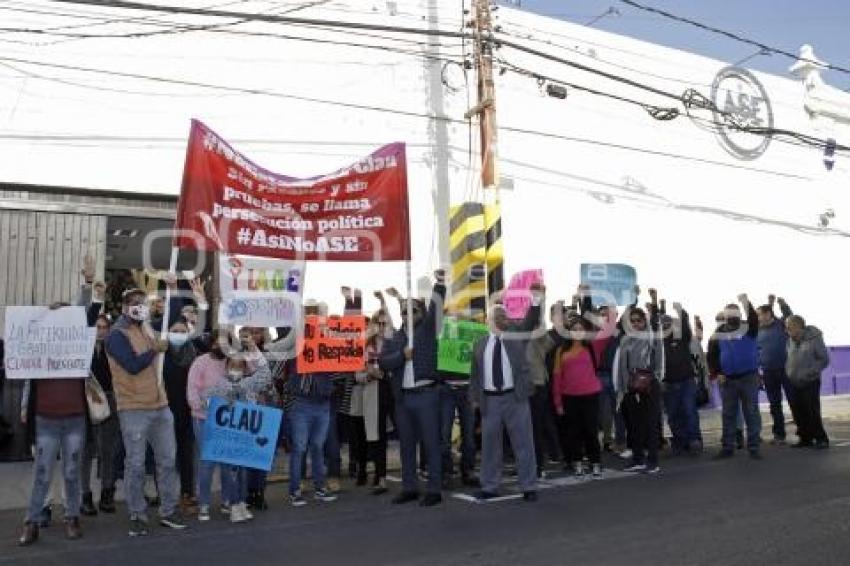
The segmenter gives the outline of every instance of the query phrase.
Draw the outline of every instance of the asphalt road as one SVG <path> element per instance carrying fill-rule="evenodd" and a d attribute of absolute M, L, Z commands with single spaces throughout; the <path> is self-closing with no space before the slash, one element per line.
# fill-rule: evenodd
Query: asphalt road
<path fill-rule="evenodd" d="M 708 454 L 699 458 L 665 459 L 659 476 L 616 477 L 541 490 L 539 502 L 529 503 L 517 499 L 479 505 L 446 494 L 444 505 L 433 508 L 389 505 L 389 496 L 375 497 L 349 486 L 336 503 L 314 503 L 294 510 L 283 502 L 283 485 L 270 488 L 271 508 L 250 524 L 232 525 L 217 516 L 207 524 L 192 522 L 189 531 L 176 533 L 155 527 L 146 539 L 128 539 L 125 514 L 85 520 L 85 538 L 74 542 L 64 540 L 58 524 L 44 531 L 38 545 L 23 549 L 15 546 L 21 512 L 0 512 L 0 526 L 6 535 L 0 543 L 0 564 L 115 566 L 162 564 L 192 564 L 196 566 L 266 564 L 307 565 L 491 565 L 630 564 L 676 565 L 849 564 L 850 556 L 850 423 L 830 423 L 834 446 L 826 451 L 765 447 L 763 461 L 751 461 L 743 451 L 728 461 L 713 461 Z"/>

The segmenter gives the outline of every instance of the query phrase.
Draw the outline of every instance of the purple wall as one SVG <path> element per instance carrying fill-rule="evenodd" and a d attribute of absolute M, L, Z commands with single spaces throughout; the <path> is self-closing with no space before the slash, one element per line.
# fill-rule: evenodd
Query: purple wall
<path fill-rule="evenodd" d="M 846 394 L 850 394 L 850 346 L 835 346 L 829 348 L 831 363 L 823 373 L 822 377 L 821 396 L 827 396 Z M 722 405 L 717 383 L 715 381 L 712 385 L 711 398 L 711 406 L 719 409 Z M 760 402 L 764 404 L 768 402 L 765 392 L 761 390 L 760 395 Z"/>

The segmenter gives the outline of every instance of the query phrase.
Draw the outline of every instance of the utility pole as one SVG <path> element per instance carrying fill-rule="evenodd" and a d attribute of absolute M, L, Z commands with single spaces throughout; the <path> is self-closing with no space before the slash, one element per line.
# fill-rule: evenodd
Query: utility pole
<path fill-rule="evenodd" d="M 481 181 L 485 196 L 484 218 L 485 222 L 486 244 L 487 295 L 491 297 L 504 288 L 503 257 L 499 185 L 498 154 L 498 133 L 496 115 L 495 83 L 493 75 L 493 52 L 495 45 L 490 0 L 474 0 L 474 19 L 475 55 L 478 84 L 478 105 L 474 108 L 479 114 L 482 164 Z"/>

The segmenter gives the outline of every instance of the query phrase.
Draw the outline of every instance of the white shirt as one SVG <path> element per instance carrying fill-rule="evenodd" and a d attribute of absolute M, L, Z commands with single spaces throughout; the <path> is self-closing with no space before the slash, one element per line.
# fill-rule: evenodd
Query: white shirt
<path fill-rule="evenodd" d="M 483 387 L 485 391 L 492 392 L 498 392 L 493 383 L 493 351 L 495 347 L 496 337 L 491 334 L 485 347 L 484 352 L 484 366 Z M 513 373 L 509 358 L 507 354 L 504 341 L 502 341 L 501 355 L 503 380 L 504 381 L 502 391 L 513 389 L 514 385 Z"/>

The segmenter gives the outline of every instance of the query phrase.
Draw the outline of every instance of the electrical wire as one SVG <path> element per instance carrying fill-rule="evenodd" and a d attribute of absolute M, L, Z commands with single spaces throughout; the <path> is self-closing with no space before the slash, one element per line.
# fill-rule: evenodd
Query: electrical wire
<path fill-rule="evenodd" d="M 736 41 L 756 47 L 763 51 L 784 56 L 793 60 L 813 63 L 826 69 L 832 70 L 847 74 L 850 74 L 850 69 L 843 67 L 819 62 L 808 59 L 779 48 L 769 46 L 761 42 L 753 40 L 731 32 L 724 30 L 656 8 L 640 4 L 632 0 L 620 0 L 621 2 L 634 8 L 661 16 L 665 18 L 696 27 L 703 30 L 723 36 Z"/>

